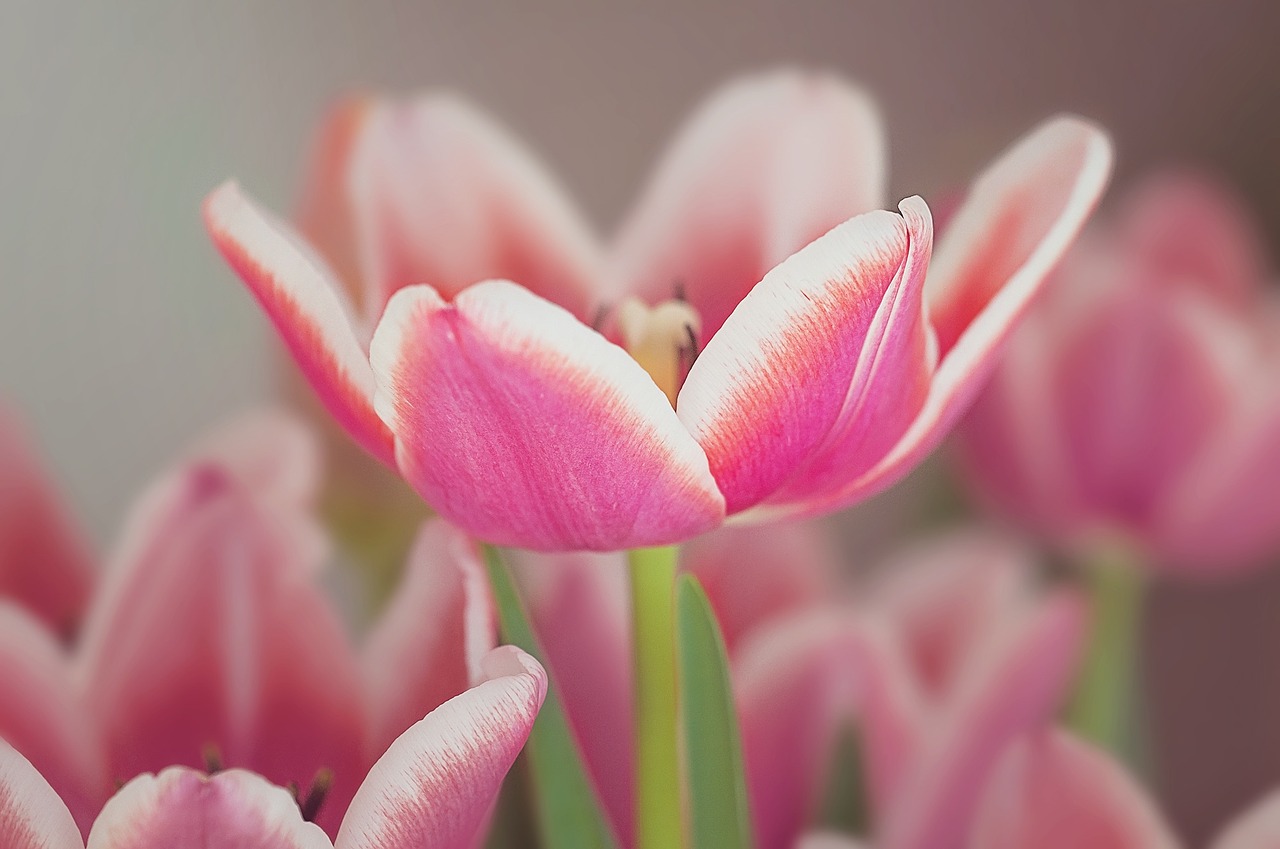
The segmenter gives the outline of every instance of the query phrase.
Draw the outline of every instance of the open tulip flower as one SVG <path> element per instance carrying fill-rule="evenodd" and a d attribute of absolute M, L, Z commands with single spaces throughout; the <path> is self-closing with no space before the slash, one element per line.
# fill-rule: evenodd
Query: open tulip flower
<path fill-rule="evenodd" d="M 1083 223 L 1107 180 L 1111 150 L 1101 131 L 1075 118 L 1055 118 L 1023 139 L 976 180 L 934 253 L 931 213 L 919 197 L 902 200 L 897 214 L 882 210 L 885 156 L 879 119 L 865 95 L 830 77 L 781 71 L 736 82 L 711 98 L 678 137 L 634 213 L 607 252 L 533 157 L 479 112 L 451 97 L 431 96 L 404 103 L 365 100 L 343 106 L 325 130 L 300 219 L 302 234 L 259 208 L 232 182 L 210 194 L 203 211 L 215 244 L 258 299 L 324 404 L 361 445 L 395 469 L 441 514 L 486 542 L 544 550 L 616 550 L 674 543 L 715 528 L 729 515 L 759 518 L 821 514 L 850 504 L 890 485 L 935 445 L 970 400 L 1020 313 Z"/>
<path fill-rule="evenodd" d="M 1066 549 L 1088 548 L 1098 537 L 1118 538 L 1153 566 L 1208 577 L 1255 564 L 1280 546 L 1280 300 L 1269 284 L 1260 241 L 1247 216 L 1224 190 L 1204 177 L 1175 173 L 1155 176 L 1128 197 L 1112 217 L 1082 239 L 1064 261 L 1047 294 L 1015 336 L 1007 357 L 961 429 L 960 447 L 970 481 L 993 505 Z"/>

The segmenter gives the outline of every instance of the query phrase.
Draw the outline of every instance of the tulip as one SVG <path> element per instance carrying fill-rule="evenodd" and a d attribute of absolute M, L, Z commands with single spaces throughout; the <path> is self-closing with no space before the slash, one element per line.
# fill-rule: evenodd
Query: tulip
<path fill-rule="evenodd" d="M 431 96 L 407 103 L 367 102 L 347 105 L 329 127 L 303 217 L 314 246 L 228 183 L 209 195 L 203 213 L 214 242 L 259 301 L 323 403 L 360 444 L 399 472 L 441 514 L 486 542 L 546 550 L 639 548 L 681 541 L 718 526 L 726 516 L 814 515 L 841 508 L 888 486 L 934 446 L 971 397 L 1027 301 L 1082 224 L 1106 181 L 1111 153 L 1103 134 L 1075 118 L 1054 119 L 1012 148 L 974 184 L 930 267 L 933 241 L 929 210 L 918 197 L 900 203 L 900 216 L 880 210 L 884 154 L 878 120 L 866 97 L 833 78 L 780 71 L 736 83 L 712 98 L 679 137 L 636 211 L 607 254 L 533 158 L 488 119 L 454 98 Z M 600 306 L 611 305 L 601 330 L 591 325 Z"/>
<path fill-rule="evenodd" d="M 245 849 L 469 849 L 478 845 L 503 779 L 526 740 L 546 692 L 546 674 L 533 659 L 511 646 L 489 652 L 481 663 L 485 680 L 434 710 L 399 737 L 361 782 L 334 842 L 318 826 L 306 821 L 296 799 L 286 790 L 249 771 L 234 769 L 207 775 L 184 766 L 134 778 L 109 801 L 89 832 L 87 846 L 93 849 L 148 849 L 178 846 L 233 846 Z M 9 849 L 85 849 L 80 834 L 65 804 L 34 767 L 13 748 L 0 741 L 0 844 Z"/>

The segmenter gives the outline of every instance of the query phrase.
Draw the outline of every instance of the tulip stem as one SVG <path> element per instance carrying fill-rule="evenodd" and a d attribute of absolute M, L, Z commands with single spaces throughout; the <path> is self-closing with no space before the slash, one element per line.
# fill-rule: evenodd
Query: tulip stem
<path fill-rule="evenodd" d="M 1096 552 L 1086 565 L 1086 575 L 1092 599 L 1092 626 L 1086 653 L 1067 715 L 1068 724 L 1079 734 L 1106 749 L 1135 768 L 1140 768 L 1143 749 L 1138 718 L 1140 695 L 1138 660 L 1144 584 L 1142 567 L 1133 552 L 1123 547 L 1107 547 Z"/>
<path fill-rule="evenodd" d="M 636 765 L 636 849 L 678 849 L 684 845 L 682 786 L 679 768 L 679 739 L 674 585 L 677 571 L 677 550 L 674 546 L 632 550 L 629 554 L 632 602 Z"/>

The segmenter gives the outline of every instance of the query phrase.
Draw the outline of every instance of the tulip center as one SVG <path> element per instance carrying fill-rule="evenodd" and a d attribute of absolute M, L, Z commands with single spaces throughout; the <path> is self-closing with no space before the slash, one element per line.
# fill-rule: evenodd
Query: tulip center
<path fill-rule="evenodd" d="M 700 316 L 688 302 L 678 297 L 650 307 L 635 298 L 629 298 L 621 302 L 617 309 L 616 318 L 624 347 L 652 378 L 674 407 L 681 386 L 698 352 L 698 342 L 701 329 Z"/>
<path fill-rule="evenodd" d="M 315 822 L 332 787 L 333 775 L 332 770 L 322 766 L 315 774 L 308 788 L 304 793 L 297 782 L 290 782 L 287 788 L 297 804 L 302 818 L 306 822 Z M 226 769 L 220 750 L 216 744 L 209 743 L 202 750 L 205 772 L 212 776 Z"/>

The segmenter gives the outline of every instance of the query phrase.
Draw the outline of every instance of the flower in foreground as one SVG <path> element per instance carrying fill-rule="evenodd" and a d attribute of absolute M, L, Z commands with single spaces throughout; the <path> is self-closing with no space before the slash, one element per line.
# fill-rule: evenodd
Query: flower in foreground
<path fill-rule="evenodd" d="M 812 515 L 839 509 L 893 483 L 936 443 L 970 399 L 1020 312 L 1088 215 L 1108 176 L 1111 149 L 1101 131 L 1075 118 L 1054 119 L 1018 143 L 975 182 L 933 258 L 932 222 L 924 201 L 909 197 L 895 214 L 881 210 L 884 156 L 879 120 L 865 96 L 833 78 L 784 72 L 746 79 L 714 96 L 680 135 L 634 214 L 607 254 L 536 161 L 485 117 L 450 97 L 344 107 L 326 133 L 303 221 L 315 245 L 256 206 L 231 182 L 210 194 L 203 211 L 215 243 L 261 303 L 323 403 L 360 444 L 400 472 L 434 509 L 483 540 L 535 549 L 621 549 L 675 542 L 714 528 L 728 515 Z"/>
<path fill-rule="evenodd" d="M 399 737 L 372 769 L 355 794 L 334 842 L 315 824 L 305 821 L 293 795 L 252 772 L 234 769 L 209 776 L 184 766 L 132 779 L 107 803 L 87 836 L 90 849 L 165 849 L 200 846 L 258 849 L 470 849 L 478 844 L 503 780 L 527 738 L 546 692 L 546 675 L 536 661 L 513 647 L 493 649 L 481 662 L 486 680 L 436 709 Z M 0 844 L 7 849 L 82 849 L 86 846 L 67 807 L 26 759 L 0 740 Z"/>
<path fill-rule="evenodd" d="M 1157 174 L 1127 198 L 1112 218 L 1077 243 L 1055 276 L 1047 295 L 1013 339 L 1008 354 L 961 428 L 959 446 L 969 479 L 988 502 L 1064 548 L 1085 548 L 1101 537 L 1117 537 L 1154 565 L 1194 574 L 1215 574 L 1255 564 L 1280 543 L 1280 301 L 1270 289 L 1260 241 L 1246 214 L 1223 189 L 1202 176 Z"/>

